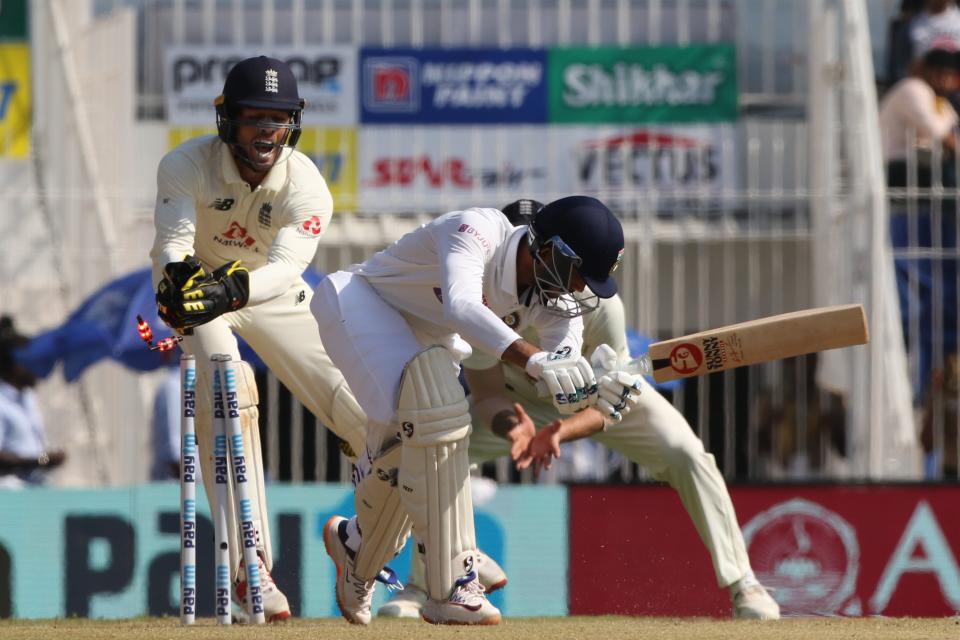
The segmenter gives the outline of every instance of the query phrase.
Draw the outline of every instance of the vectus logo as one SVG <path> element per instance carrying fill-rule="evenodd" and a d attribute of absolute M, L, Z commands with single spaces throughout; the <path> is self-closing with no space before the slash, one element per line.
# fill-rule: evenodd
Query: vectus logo
<path fill-rule="evenodd" d="M 596 188 L 648 186 L 683 186 L 712 183 L 717 179 L 719 171 L 718 151 L 714 144 L 708 141 L 656 131 L 639 130 L 632 133 L 584 143 L 579 151 L 577 161 L 579 182 L 581 187 Z"/>

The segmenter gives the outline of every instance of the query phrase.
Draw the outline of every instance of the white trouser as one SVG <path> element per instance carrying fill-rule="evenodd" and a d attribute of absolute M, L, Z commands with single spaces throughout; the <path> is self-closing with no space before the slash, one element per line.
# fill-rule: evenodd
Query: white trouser
<path fill-rule="evenodd" d="M 385 444 L 395 441 L 400 431 L 398 408 L 401 377 L 432 338 L 417 335 L 400 313 L 384 301 L 363 277 L 347 272 L 338 272 L 328 276 L 316 289 L 311 308 L 331 358 L 339 367 L 369 418 L 367 451 L 370 459 L 376 463 Z M 438 347 L 427 360 L 425 376 L 441 376 L 445 381 L 454 380 L 463 408 L 464 424 L 450 434 L 442 432 L 446 426 L 441 419 L 439 432 L 414 430 L 413 424 L 429 425 L 429 417 L 423 423 L 411 418 L 400 441 L 402 449 L 398 481 L 402 508 L 423 540 L 427 553 L 427 578 L 432 598 L 439 601 L 449 596 L 462 556 L 468 556 L 471 568 L 475 551 L 472 504 L 469 499 L 469 479 L 467 453 L 469 426 L 463 394 L 456 381 L 460 354 Z M 410 521 L 386 515 L 385 510 L 395 508 L 382 494 L 378 494 L 380 501 L 366 519 L 377 532 L 373 539 L 390 542 L 389 548 L 378 549 L 372 567 L 366 567 L 370 550 L 363 540 L 357 555 L 358 566 L 363 561 L 364 579 L 370 576 L 401 548 Z M 430 414 L 430 402 L 423 397 L 424 409 Z M 439 342 L 452 342 L 449 336 L 439 336 Z M 381 518 L 389 531 L 380 531 Z"/>
<path fill-rule="evenodd" d="M 370 421 L 369 445 L 372 450 L 379 451 L 380 440 L 373 435 L 374 425 L 396 427 L 399 383 L 404 367 L 424 347 L 403 316 L 383 300 L 363 277 L 341 271 L 329 275 L 317 286 L 310 307 L 329 356 L 338 367 Z"/>
<path fill-rule="evenodd" d="M 347 442 L 356 454 L 365 448 L 365 419 L 341 373 L 328 356 L 317 330 L 316 322 L 310 311 L 312 291 L 303 280 L 298 280 L 287 292 L 267 302 L 225 314 L 204 325 L 194 328 L 194 335 L 184 339 L 185 351 L 196 356 L 198 366 L 208 367 L 210 354 L 227 353 L 236 361 L 240 357 L 234 331 L 242 337 L 293 395 L 339 437 Z"/>
<path fill-rule="evenodd" d="M 679 411 L 644 380 L 639 403 L 622 421 L 593 436 L 598 441 L 647 469 L 656 479 L 669 483 L 678 493 L 712 559 L 718 583 L 722 587 L 729 586 L 744 576 L 750 569 L 749 560 L 732 501 L 712 455 L 704 451 L 703 445 Z M 470 442 L 470 461 L 481 462 L 509 454 L 509 446 L 506 440 L 496 435 L 474 415 L 474 427 Z M 531 401 L 507 390 L 507 396 L 521 403 L 539 428 L 558 417 L 551 407 L 544 406 L 541 400 Z M 622 508 L 634 508 L 624 504 Z"/>

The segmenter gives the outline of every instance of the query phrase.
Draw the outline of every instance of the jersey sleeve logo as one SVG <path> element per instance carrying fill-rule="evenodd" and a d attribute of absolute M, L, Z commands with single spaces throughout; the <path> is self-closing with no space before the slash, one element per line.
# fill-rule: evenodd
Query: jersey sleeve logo
<path fill-rule="evenodd" d="M 321 219 L 317 216 L 311 216 L 308 220 L 304 221 L 298 228 L 299 234 L 309 237 L 316 237 L 322 232 L 322 226 Z"/>
<path fill-rule="evenodd" d="M 471 225 L 463 223 L 459 226 L 457 230 L 458 233 L 463 233 L 475 237 L 483 248 L 486 253 L 491 249 L 490 244 L 486 237 L 482 234 L 476 228 Z"/>

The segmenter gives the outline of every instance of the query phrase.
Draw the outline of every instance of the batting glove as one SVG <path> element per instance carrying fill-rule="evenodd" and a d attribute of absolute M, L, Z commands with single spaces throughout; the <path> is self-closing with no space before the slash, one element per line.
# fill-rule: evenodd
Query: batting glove
<path fill-rule="evenodd" d="M 638 404 L 641 390 L 640 376 L 618 369 L 618 358 L 616 353 L 609 345 L 601 344 L 596 349 L 591 356 L 591 363 L 598 378 L 598 397 L 595 408 L 603 414 L 605 418 L 615 423 L 619 422 Z"/>
<path fill-rule="evenodd" d="M 597 400 L 598 387 L 594 372 L 588 361 L 579 354 L 574 354 L 569 347 L 564 347 L 552 353 L 543 351 L 531 356 L 525 366 L 525 371 L 530 377 L 542 382 L 546 387 L 552 398 L 553 403 L 560 413 L 571 414 L 593 405 Z"/>

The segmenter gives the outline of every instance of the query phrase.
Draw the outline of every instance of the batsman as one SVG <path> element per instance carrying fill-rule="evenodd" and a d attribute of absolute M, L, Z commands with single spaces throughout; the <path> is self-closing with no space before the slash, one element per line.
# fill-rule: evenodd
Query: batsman
<path fill-rule="evenodd" d="M 312 292 L 301 276 L 316 253 L 319 238 L 330 222 L 333 206 L 330 191 L 313 161 L 294 149 L 301 134 L 301 117 L 304 108 L 293 73 L 283 61 L 261 56 L 238 62 L 227 75 L 222 94 L 215 101 L 217 134 L 190 139 L 169 152 L 159 164 L 155 218 L 155 238 L 151 253 L 159 316 L 184 337 L 183 349 L 197 358 L 198 409 L 196 422 L 204 484 L 208 498 L 214 495 L 213 481 L 210 355 L 229 354 L 237 364 L 237 385 L 244 445 L 252 469 L 250 485 L 257 535 L 259 570 L 266 619 L 277 622 L 291 616 L 287 599 L 269 573 L 273 563 L 258 424 L 258 394 L 252 368 L 240 359 L 235 333 L 240 335 L 293 394 L 355 451 L 365 450 L 365 416 L 321 343 L 310 307 Z M 237 518 L 232 508 L 228 523 L 233 577 L 234 599 L 242 605 L 247 592 L 245 573 L 242 569 Z"/>
<path fill-rule="evenodd" d="M 611 417 L 637 398 L 632 376 L 613 371 L 599 377 L 581 353 L 583 325 L 581 316 L 617 290 L 612 274 L 622 258 L 624 239 L 620 222 L 600 200 L 573 195 L 548 204 L 541 212 L 543 223 L 534 235 L 512 225 L 497 209 L 477 208 L 447 213 L 407 235 L 363 263 L 332 274 L 319 284 L 311 304 L 322 338 L 369 418 L 367 449 L 360 461 L 354 518 L 332 517 L 323 530 L 326 548 L 337 568 L 336 595 L 342 614 L 352 624 L 369 624 L 376 576 L 404 545 L 412 526 L 424 564 L 427 599 L 421 617 L 436 624 L 492 625 L 501 622 L 501 612 L 488 601 L 480 577 L 470 486 L 468 450 L 471 425 L 469 406 L 458 377 L 461 362 L 475 350 L 515 365 L 546 386 L 558 411 L 569 414 L 592 406 Z M 524 339 L 516 330 L 536 327 L 539 338 L 536 344 Z M 518 319 L 513 328 L 500 320 L 511 313 Z"/>

